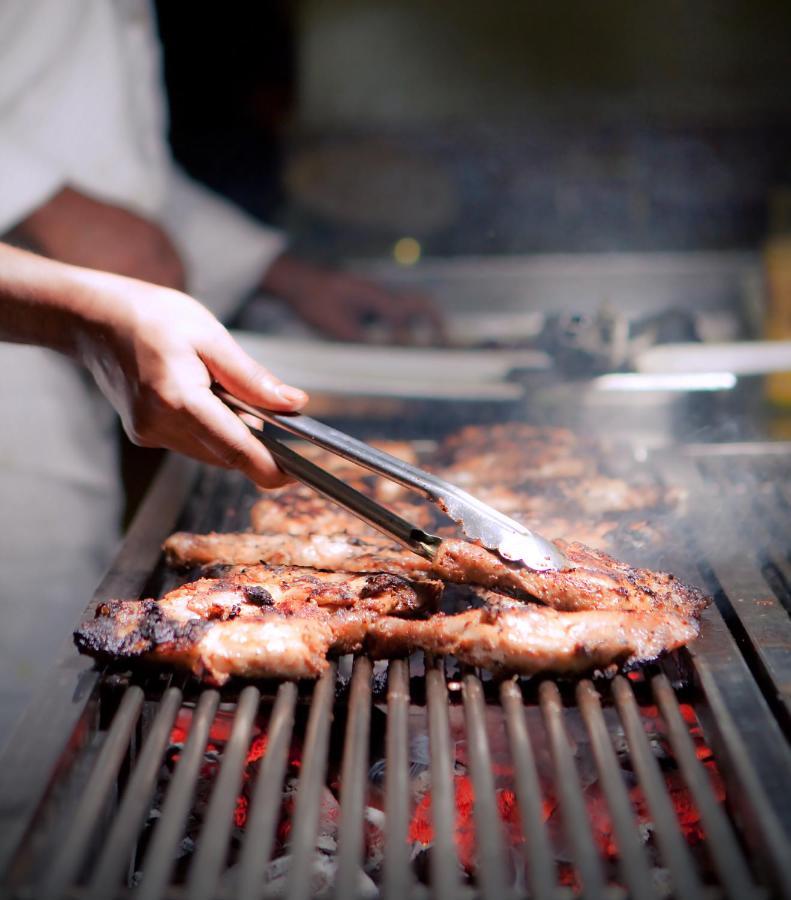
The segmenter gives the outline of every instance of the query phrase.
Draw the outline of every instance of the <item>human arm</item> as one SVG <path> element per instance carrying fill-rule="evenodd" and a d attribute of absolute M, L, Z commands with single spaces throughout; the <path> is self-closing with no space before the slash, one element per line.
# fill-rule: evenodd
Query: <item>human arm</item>
<path fill-rule="evenodd" d="M 186 284 L 185 270 L 178 252 L 167 233 L 157 224 L 132 211 L 91 197 L 67 186 L 60 189 L 14 227 L 9 236 L 15 241 L 44 256 L 77 266 L 123 275 L 162 286 L 184 291 Z"/>
<path fill-rule="evenodd" d="M 439 312 L 426 296 L 416 293 L 396 293 L 370 280 L 346 273 L 312 265 L 288 253 L 282 253 L 267 269 L 262 282 L 264 290 L 284 300 L 306 322 L 332 338 L 349 341 L 365 340 L 371 328 L 390 342 L 409 343 L 423 335 L 432 339 L 443 338 L 443 324 Z"/>
<path fill-rule="evenodd" d="M 130 437 L 136 444 L 168 448 L 225 468 L 238 468 L 262 487 L 273 487 L 287 480 L 267 452 L 246 427 L 209 389 L 214 380 L 248 403 L 284 411 L 299 409 L 307 400 L 305 393 L 284 384 L 244 353 L 214 316 L 190 296 L 136 280 L 55 262 L 0 244 L 0 339 L 41 345 L 73 357 L 90 371 L 104 394 L 117 410 Z"/>

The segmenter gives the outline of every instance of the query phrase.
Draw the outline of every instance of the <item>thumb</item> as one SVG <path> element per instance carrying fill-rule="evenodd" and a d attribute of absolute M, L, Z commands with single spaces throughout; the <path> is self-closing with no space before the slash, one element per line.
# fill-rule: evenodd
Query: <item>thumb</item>
<path fill-rule="evenodd" d="M 200 356 L 212 377 L 234 396 L 252 405 L 280 411 L 294 411 L 303 407 L 308 402 L 308 395 L 300 389 L 285 384 L 276 376 L 260 365 L 241 348 L 225 329 L 213 337 L 209 345 L 201 348 Z"/>

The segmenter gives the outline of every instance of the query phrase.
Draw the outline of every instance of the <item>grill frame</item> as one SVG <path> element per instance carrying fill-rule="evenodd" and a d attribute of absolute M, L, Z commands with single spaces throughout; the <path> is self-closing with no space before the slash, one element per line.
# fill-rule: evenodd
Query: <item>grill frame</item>
<path fill-rule="evenodd" d="M 701 637 L 686 654 L 694 677 L 693 690 L 704 703 L 695 707 L 735 804 L 730 812 L 774 895 L 791 897 L 791 868 L 786 860 L 791 812 L 781 789 L 791 784 L 791 758 L 783 731 L 787 697 L 766 701 L 785 662 L 766 652 L 764 608 L 782 640 L 790 633 L 787 613 L 759 565 L 750 559 L 737 584 L 726 560 L 675 551 L 671 568 L 681 577 L 700 581 L 700 559 L 709 584 L 713 577 L 723 590 L 708 613 Z M 99 693 L 108 678 L 68 642 L 47 682 L 15 732 L 0 761 L 0 882 L 11 892 L 24 885 L 30 860 L 35 857 L 49 807 L 57 804 L 61 780 L 88 751 L 104 716 Z M 153 792 L 154 760 L 188 687 L 185 679 L 152 679 L 126 688 L 91 772 L 78 815 L 52 867 L 42 897 L 67 896 L 84 860 L 96 846 L 95 838 L 131 745 L 134 757 L 125 783 L 139 795 Z M 244 519 L 246 488 L 242 479 L 172 457 L 166 461 L 89 609 L 114 596 L 139 596 L 163 580 L 160 543 L 178 524 L 197 530 L 238 527 Z M 406 740 L 410 697 L 409 662 L 399 660 L 389 665 L 386 792 L 387 837 L 382 896 L 401 900 L 412 892 L 406 835 L 409 818 Z M 349 896 L 361 855 L 361 810 L 371 722 L 371 666 L 366 660 L 356 660 L 349 694 L 344 752 L 337 898 Z M 426 668 L 426 711 L 430 740 L 436 842 L 430 857 L 436 897 L 459 897 L 458 867 L 452 833 L 443 825 L 455 818 L 446 679 L 441 665 Z M 308 722 L 308 750 L 301 773 L 294 827 L 293 866 L 285 889 L 288 898 L 310 897 L 310 867 L 334 707 L 336 667 L 317 684 Z M 242 850 L 238 896 L 253 897 L 273 841 L 277 808 L 265 786 L 283 780 L 287 750 L 302 692 L 286 682 L 278 687 L 270 726 L 281 736 L 260 770 L 251 806 L 246 846 L 256 845 L 260 853 Z M 536 803 L 538 783 L 524 716 L 525 695 L 512 681 L 499 688 L 504 720 L 512 749 L 519 806 L 527 838 L 533 896 L 558 897 L 545 830 Z M 590 897 L 607 894 L 580 807 L 579 786 L 563 720 L 564 696 L 550 680 L 538 688 L 538 702 L 549 730 L 554 764 L 564 790 L 561 801 L 576 862 Z M 634 724 L 634 688 L 621 678 L 612 687 L 625 721 L 641 784 L 650 803 L 677 897 L 701 896 L 701 889 L 666 807 L 652 754 Z M 577 687 L 577 702 L 591 736 L 603 789 L 620 833 L 621 874 L 634 896 L 648 899 L 643 846 L 626 838 L 631 811 L 625 804 L 615 758 L 608 753 L 597 685 L 585 680 Z M 503 896 L 503 838 L 494 803 L 487 734 L 474 724 L 469 769 L 477 797 L 475 823 L 481 834 L 479 887 L 482 898 Z M 220 775 L 224 785 L 203 849 L 193 861 L 190 896 L 214 897 L 230 832 L 228 797 L 236 795 L 242 762 L 238 751 L 224 754 Z M 124 793 L 84 897 L 124 896 L 119 884 L 146 808 L 142 799 Z M 753 881 L 731 829 L 686 748 L 686 771 L 699 792 L 698 804 L 727 849 L 713 858 L 728 897 L 766 896 Z M 166 808 L 152 844 L 160 852 L 135 896 L 170 896 L 167 847 L 179 838 L 178 824 L 192 796 L 186 768 L 168 815 Z M 684 453 L 658 454 L 652 464 L 668 481 L 689 485 L 696 497 L 712 494 L 701 473 L 713 456 L 689 447 Z M 239 695 L 235 747 L 244 747 L 264 688 L 250 685 Z M 485 691 L 475 673 L 465 673 L 461 693 L 467 721 L 481 722 Z M 223 696 L 217 690 L 200 689 L 198 718 L 205 729 Z M 653 690 L 673 709 L 672 666 L 654 677 Z M 760 536 L 759 545 L 778 554 L 782 545 L 749 514 L 744 519 Z M 771 605 L 744 610 L 736 603 L 740 594 L 759 598 L 764 590 Z M 146 694 L 160 696 L 152 722 L 146 722 Z M 710 538 L 693 511 L 687 528 Z M 789 563 L 778 557 L 776 567 L 782 578 Z M 677 728 L 674 750 L 688 735 Z M 747 655 L 741 652 L 737 640 L 746 641 Z"/>

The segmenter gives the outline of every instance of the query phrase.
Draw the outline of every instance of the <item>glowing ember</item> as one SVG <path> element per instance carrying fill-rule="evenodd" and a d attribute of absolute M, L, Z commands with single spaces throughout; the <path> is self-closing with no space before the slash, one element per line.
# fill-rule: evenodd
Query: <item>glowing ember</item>
<path fill-rule="evenodd" d="M 474 799 L 474 791 L 471 779 L 466 775 L 457 775 L 454 779 L 456 809 L 455 838 L 459 853 L 460 862 L 466 871 L 472 873 L 474 869 L 476 841 L 473 813 Z M 496 801 L 498 811 L 512 845 L 519 846 L 524 842 L 515 794 L 512 790 L 501 789 L 496 792 Z M 408 840 L 425 848 L 433 844 L 433 829 L 431 815 L 431 795 L 428 791 L 417 805 L 409 827 Z"/>
<path fill-rule="evenodd" d="M 618 848 L 608 806 L 599 785 L 581 719 L 570 709 L 567 724 L 578 762 L 583 794 L 595 840 L 611 878 L 617 881 Z M 434 840 L 431 786 L 424 709 L 414 707 L 410 717 L 410 749 L 412 809 L 407 838 L 414 855 L 431 848 Z M 510 755 L 499 711 L 492 707 L 487 714 L 496 791 L 495 802 L 502 828 L 515 867 L 524 866 L 525 838 L 521 824 Z M 477 846 L 474 812 L 475 792 L 467 767 L 464 725 L 460 707 L 451 706 L 451 730 L 454 737 L 455 840 L 461 867 L 473 879 L 475 875 Z M 691 849 L 703 844 L 705 835 L 695 803 L 675 764 L 662 720 L 655 706 L 643 706 L 641 710 L 644 728 L 661 768 L 683 834 Z M 570 858 L 554 787 L 554 772 L 537 709 L 530 708 L 527 713 L 542 792 L 542 812 L 556 855 L 557 876 L 561 884 L 577 890 L 580 884 Z M 193 847 L 200 833 L 201 823 L 233 724 L 233 713 L 220 711 L 212 724 L 201 768 L 194 806 L 183 847 Z M 381 778 L 385 761 L 373 765 L 365 813 L 365 873 L 376 881 L 381 874 L 386 829 L 382 808 Z M 233 814 L 235 830 L 229 865 L 246 826 L 253 785 L 268 748 L 265 716 L 254 725 Z M 274 870 L 286 872 L 302 749 L 296 736 L 289 750 L 286 776 L 276 834 Z M 331 761 L 320 809 L 317 849 L 329 871 L 334 871 L 340 805 L 339 760 Z M 628 754 L 612 710 L 606 710 L 639 831 L 653 855 L 653 825 L 645 797 L 631 770 Z M 681 713 L 719 801 L 725 800 L 725 787 L 692 706 L 681 705 Z M 182 710 L 173 728 L 167 762 L 171 770 L 177 764 L 192 724 L 191 710 Z M 167 784 L 167 778 L 158 797 L 160 804 Z M 513 876 L 523 880 L 526 872 Z"/>

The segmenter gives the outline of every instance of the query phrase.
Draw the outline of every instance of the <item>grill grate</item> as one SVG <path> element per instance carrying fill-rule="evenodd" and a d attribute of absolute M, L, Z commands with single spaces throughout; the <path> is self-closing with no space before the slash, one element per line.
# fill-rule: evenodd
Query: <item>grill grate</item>
<path fill-rule="evenodd" d="M 640 714 L 639 693 L 628 678 L 618 677 L 608 691 L 586 679 L 577 685 L 576 704 L 585 725 L 618 846 L 618 876 L 631 898 L 656 900 L 660 895 L 613 746 L 612 724 L 604 715 L 612 699 L 624 728 L 637 781 L 650 809 L 662 862 L 667 869 L 674 898 L 724 897 L 737 898 L 768 896 L 756 883 L 732 822 L 716 798 L 707 772 L 697 757 L 674 690 L 664 673 L 652 676 L 650 685 L 667 727 L 674 753 L 705 824 L 707 846 L 721 891 L 704 892 L 700 875 L 680 828 Z M 144 816 L 150 806 L 166 742 L 182 700 L 181 690 L 170 686 L 158 701 L 146 701 L 156 709 L 98 855 L 90 855 L 99 810 L 112 799 L 134 728 L 144 713 L 143 690 L 134 684 L 125 690 L 86 792 L 77 808 L 69 838 L 60 847 L 38 895 L 52 900 L 73 895 L 69 888 L 89 856 L 90 866 L 76 897 L 120 897 Z M 233 705 L 233 721 L 186 883 L 186 897 L 258 897 L 272 851 L 298 697 L 294 684 L 280 686 L 268 722 L 268 747 L 253 792 L 232 892 L 223 878 L 244 761 L 258 707 L 271 705 L 256 686 L 247 686 Z M 477 840 L 477 887 L 481 898 L 499 898 L 511 895 L 504 829 L 497 807 L 484 685 L 476 675 L 467 673 L 461 687 Z M 555 682 L 544 681 L 537 692 L 571 861 L 585 897 L 612 896 L 590 821 L 567 722 L 568 708 Z M 341 781 L 336 899 L 354 896 L 363 862 L 363 815 L 373 694 L 369 661 L 356 660 L 348 697 Z M 221 695 L 207 688 L 198 697 L 188 736 L 143 860 L 143 878 L 133 895 L 149 900 L 178 895 L 170 887 L 175 851 L 195 799 L 199 770 Z M 334 666 L 305 697 L 310 704 L 293 822 L 292 861 L 284 896 L 295 899 L 311 897 L 311 870 L 328 759 L 337 678 Z M 500 698 L 524 832 L 531 897 L 562 897 L 541 801 L 542 794 L 523 692 L 514 680 L 500 685 Z M 387 700 L 386 842 L 384 856 L 383 897 L 408 897 L 416 890 L 408 859 L 409 777 L 407 749 L 408 663 L 399 660 L 389 666 Z M 447 683 L 443 668 L 437 663 L 426 673 L 427 715 L 431 748 L 432 817 L 434 832 L 430 870 L 435 898 L 463 897 L 457 848 L 450 822 L 455 822 L 453 759 Z"/>
<path fill-rule="evenodd" d="M 16 897 L 260 898 L 268 865 L 284 839 L 279 830 L 294 741 L 302 743 L 288 849 L 290 863 L 277 895 L 297 900 L 314 896 L 313 865 L 327 785 L 338 802 L 334 881 L 327 897 L 371 896 L 371 882 L 362 876 L 367 836 L 366 810 L 371 759 L 378 721 L 385 717 L 383 797 L 384 840 L 379 891 L 388 900 L 427 896 L 450 900 L 461 896 L 559 898 L 580 893 L 591 898 L 791 897 L 788 845 L 791 823 L 788 791 L 791 763 L 783 731 L 787 727 L 786 659 L 791 561 L 780 530 L 791 523 L 791 495 L 778 480 L 788 459 L 697 455 L 657 458 L 655 467 L 669 480 L 689 486 L 695 497 L 743 502 L 738 527 L 746 530 L 744 561 L 736 567 L 720 549 L 704 505 L 695 502 L 668 567 L 693 581 L 705 577 L 718 599 L 694 648 L 636 677 L 599 681 L 508 680 L 498 685 L 471 670 L 448 675 L 443 660 L 397 660 L 386 666 L 386 688 L 369 660 L 339 661 L 313 686 L 250 684 L 236 696 L 179 679 L 98 673 L 68 648 L 57 681 L 30 714 L 0 765 L 0 851 L 6 894 Z M 157 564 L 158 547 L 192 485 L 191 472 L 168 464 L 99 597 L 167 588 L 170 576 Z M 197 530 L 234 527 L 245 520 L 249 497 L 241 480 L 227 474 L 203 474 L 180 522 Z M 428 735 L 431 839 L 426 859 L 412 863 L 414 813 L 409 731 L 417 717 Z M 684 834 L 656 748 L 645 727 L 647 721 L 661 722 L 673 763 L 700 816 L 704 846 L 691 848 Z M 592 779 L 576 749 L 582 733 L 589 749 L 590 765 L 617 851 L 616 867 L 604 857 L 587 791 Z M 727 803 L 721 803 L 706 765 L 699 759 L 680 703 L 693 706 L 726 785 Z M 458 790 L 463 779 L 472 786 L 474 878 L 464 871 L 458 833 Z M 497 774 L 499 732 L 511 766 L 520 842 L 504 818 Z M 220 715 L 229 720 L 229 733 L 205 798 L 200 787 L 212 730 Z M 191 711 L 189 728 L 175 764 L 164 766 L 175 722 L 184 709 Z M 202 803 L 198 834 L 190 861 L 175 863 L 190 819 Z M 246 758 L 260 720 L 266 723 L 266 751 L 249 775 Z M 545 802 L 549 777 L 562 830 L 550 828 Z M 235 824 L 237 798 L 250 776 L 244 831 Z M 653 831 L 648 849 L 637 813 L 635 796 L 641 796 Z M 456 747 L 461 736 L 466 754 L 463 778 L 458 773 Z M 147 821 L 156 795 L 162 795 L 155 823 Z M 724 536 L 735 523 L 719 521 Z"/>

